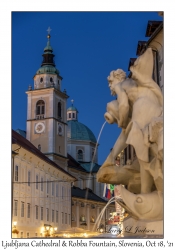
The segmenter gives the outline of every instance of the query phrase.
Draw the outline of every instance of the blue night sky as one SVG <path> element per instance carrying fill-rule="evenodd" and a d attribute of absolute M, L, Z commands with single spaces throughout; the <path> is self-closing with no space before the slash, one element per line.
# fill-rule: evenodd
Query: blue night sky
<path fill-rule="evenodd" d="M 79 113 L 78 121 L 89 127 L 97 138 L 104 121 L 104 114 L 106 111 L 106 104 L 115 98 L 110 93 L 108 86 L 107 77 L 112 70 L 119 68 L 124 70 L 128 75 L 128 70 L 129 58 L 136 58 L 136 51 L 138 40 L 149 40 L 145 36 L 147 24 L 149 20 L 163 20 L 156 12 L 12 12 L 12 128 L 26 130 L 27 104 L 27 96 L 25 92 L 30 84 L 33 88 L 33 77 L 41 65 L 43 50 L 47 42 L 47 28 L 51 26 L 51 45 L 54 51 L 56 67 L 63 78 L 62 85 L 62 92 L 65 88 L 69 97 L 67 107 L 71 106 L 71 100 L 74 99 L 74 106 L 78 109 Z M 102 132 L 99 142 L 99 147 L 98 151 L 99 157 L 99 164 L 102 164 L 116 140 L 121 130 L 115 125 L 110 125 L 106 123 Z"/>

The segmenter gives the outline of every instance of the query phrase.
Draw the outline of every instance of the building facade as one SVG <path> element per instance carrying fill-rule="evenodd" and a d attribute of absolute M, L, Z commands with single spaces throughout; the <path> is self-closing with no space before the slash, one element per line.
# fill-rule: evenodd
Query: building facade
<path fill-rule="evenodd" d="M 65 171 L 41 152 L 31 143 L 22 136 L 16 132 L 12 131 L 12 185 L 13 192 L 12 193 L 12 237 L 26 238 L 51 236 L 52 235 L 61 229 L 66 230 L 71 227 L 71 185 L 76 179 Z M 15 228 L 18 232 L 18 234 L 15 233 Z"/>

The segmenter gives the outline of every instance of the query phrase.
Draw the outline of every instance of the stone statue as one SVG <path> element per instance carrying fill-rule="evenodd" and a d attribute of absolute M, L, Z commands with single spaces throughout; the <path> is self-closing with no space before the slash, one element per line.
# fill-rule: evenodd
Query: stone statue
<path fill-rule="evenodd" d="M 124 71 L 120 69 L 111 72 L 107 79 L 108 79 L 109 87 L 112 95 L 117 95 L 117 99 L 107 104 L 107 111 L 105 114 L 105 118 L 109 124 L 116 123 L 122 130 L 112 150 L 99 170 L 97 174 L 97 181 L 106 183 L 127 185 L 128 189 L 121 187 L 121 195 L 128 211 L 136 217 L 140 219 L 149 219 L 154 220 L 162 219 L 163 215 L 163 96 L 159 87 L 156 82 L 152 79 L 153 67 L 153 58 L 152 49 L 148 48 L 134 63 L 135 64 L 129 68 L 132 74 L 131 78 L 126 78 L 126 75 Z M 129 144 L 133 146 L 136 152 L 137 160 L 128 166 L 128 164 L 123 167 L 117 167 L 115 162 L 117 157 Z M 150 210 L 150 207 L 149 200 L 154 204 Z M 140 179 L 137 184 L 135 179 Z"/>

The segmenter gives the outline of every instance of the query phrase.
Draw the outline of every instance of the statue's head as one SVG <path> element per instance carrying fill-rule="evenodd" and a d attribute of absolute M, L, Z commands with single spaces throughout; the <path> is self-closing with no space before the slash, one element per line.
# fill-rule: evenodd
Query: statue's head
<path fill-rule="evenodd" d="M 109 87 L 111 91 L 111 95 L 115 95 L 116 94 L 113 88 L 116 84 L 121 82 L 126 79 L 126 74 L 122 69 L 119 69 L 111 71 L 109 76 L 107 78 L 109 85 Z"/>

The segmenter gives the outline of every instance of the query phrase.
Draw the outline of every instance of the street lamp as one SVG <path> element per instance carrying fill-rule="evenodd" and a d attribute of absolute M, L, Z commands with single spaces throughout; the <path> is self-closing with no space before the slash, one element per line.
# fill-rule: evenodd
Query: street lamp
<path fill-rule="evenodd" d="M 54 227 L 54 237 L 57 231 L 57 227 Z"/>
<path fill-rule="evenodd" d="M 16 228 L 17 222 L 15 220 L 13 223 L 12 233 L 14 234 L 18 234 L 19 232 Z"/>
<path fill-rule="evenodd" d="M 46 237 L 50 236 L 50 226 L 48 225 L 46 226 L 45 227 L 46 231 L 45 235 Z"/>

